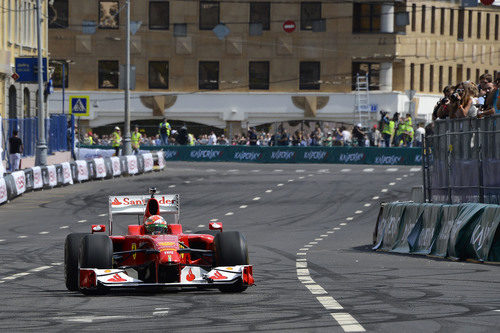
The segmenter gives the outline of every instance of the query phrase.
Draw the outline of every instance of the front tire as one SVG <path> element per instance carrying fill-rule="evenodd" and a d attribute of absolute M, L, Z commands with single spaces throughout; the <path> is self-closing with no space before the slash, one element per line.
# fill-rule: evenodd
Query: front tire
<path fill-rule="evenodd" d="M 65 282 L 66 286 L 69 291 L 77 291 L 78 289 L 79 268 L 78 265 L 80 245 L 82 238 L 89 234 L 83 233 L 72 233 L 67 236 L 65 241 L 64 260 L 64 270 Z"/>
<path fill-rule="evenodd" d="M 217 266 L 224 266 L 247 265 L 249 264 L 247 243 L 245 237 L 239 232 L 234 231 L 232 232 L 223 232 L 216 235 L 214 239 L 216 254 L 216 262 Z M 248 288 L 246 287 L 241 280 L 231 285 L 223 285 L 219 286 L 219 291 L 227 293 L 237 293 L 242 292 Z"/>
<path fill-rule="evenodd" d="M 112 269 L 113 245 L 111 239 L 107 235 L 97 234 L 89 234 L 84 236 L 81 242 L 80 251 L 80 258 L 79 262 L 81 268 Z"/>

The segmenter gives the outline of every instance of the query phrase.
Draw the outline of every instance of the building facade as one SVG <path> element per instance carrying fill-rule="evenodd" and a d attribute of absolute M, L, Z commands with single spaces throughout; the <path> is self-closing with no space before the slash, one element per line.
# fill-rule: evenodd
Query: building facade
<path fill-rule="evenodd" d="M 231 124 L 246 126 L 278 121 L 308 119 L 352 122 L 362 118 L 364 122 L 374 122 L 378 110 L 406 112 L 411 106 L 405 90 L 417 90 L 415 111 L 419 117 L 428 119 L 443 86 L 468 79 L 477 80 L 479 75 L 487 71 L 493 73 L 500 64 L 498 32 L 499 11 L 497 7 L 485 6 L 462 8 L 455 2 L 438 1 L 210 1 L 155 0 L 151 1 L 131 1 L 131 62 L 134 86 L 131 96 L 132 119 L 168 118 L 225 127 Z M 85 118 L 92 127 L 118 122 L 123 118 L 123 94 L 119 80 L 125 63 L 125 1 L 89 0 L 55 0 L 49 7 L 49 48 L 53 66 L 55 86 L 62 88 L 64 67 L 65 98 L 60 88 L 50 97 L 49 110 L 60 114 L 70 95 L 89 95 L 91 116 Z M 369 94 L 358 81 L 357 74 L 368 77 Z M 364 108 L 358 107 L 362 99 Z"/>
<path fill-rule="evenodd" d="M 37 45 L 36 1 L 32 0 L 0 0 L 0 115 L 4 118 L 28 118 L 36 116 L 37 104 L 38 96 L 37 98 L 38 84 L 25 84 L 16 82 L 12 76 L 15 72 L 15 57 L 36 57 L 38 52 Z M 48 33 L 47 20 L 43 20 L 42 27 L 43 55 L 47 58 L 48 50 Z M 42 15 L 46 17 L 47 11 L 48 1 L 43 1 Z"/>

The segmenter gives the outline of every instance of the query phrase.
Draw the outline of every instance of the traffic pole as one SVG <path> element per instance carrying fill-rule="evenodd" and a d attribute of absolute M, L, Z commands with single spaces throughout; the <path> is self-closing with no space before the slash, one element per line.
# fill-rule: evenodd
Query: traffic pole
<path fill-rule="evenodd" d="M 125 77 L 125 98 L 124 103 L 125 107 L 124 122 L 124 126 L 123 151 L 123 155 L 131 155 L 131 145 L 130 122 L 130 0 L 126 0 L 126 17 L 127 15 L 126 24 L 126 54 Z"/>
<path fill-rule="evenodd" d="M 35 161 L 35 165 L 40 166 L 45 166 L 47 163 L 47 146 L 45 138 L 45 116 L 44 107 L 43 84 L 43 73 L 44 69 L 43 66 L 42 41 L 42 32 L 41 9 L 41 0 L 36 0 L 37 30 L 37 41 L 38 63 L 38 107 L 37 111 L 38 123 L 38 137 L 36 151 Z"/>

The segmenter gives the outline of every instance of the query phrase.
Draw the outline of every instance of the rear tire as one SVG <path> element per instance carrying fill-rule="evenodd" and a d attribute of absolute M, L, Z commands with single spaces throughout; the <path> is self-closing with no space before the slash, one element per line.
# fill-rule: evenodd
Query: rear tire
<path fill-rule="evenodd" d="M 83 233 L 73 233 L 66 236 L 64 254 L 64 269 L 65 283 L 68 290 L 73 291 L 77 291 L 78 287 L 79 269 L 78 264 L 80 244 L 84 236 L 89 234 Z"/>
<path fill-rule="evenodd" d="M 249 264 L 247 244 L 244 236 L 239 232 L 234 231 L 232 232 L 220 232 L 215 236 L 214 240 L 216 251 L 216 266 L 224 266 L 247 265 Z M 231 285 L 222 285 L 218 287 L 221 292 L 234 293 L 242 292 L 248 288 L 244 286 L 241 280 Z"/>

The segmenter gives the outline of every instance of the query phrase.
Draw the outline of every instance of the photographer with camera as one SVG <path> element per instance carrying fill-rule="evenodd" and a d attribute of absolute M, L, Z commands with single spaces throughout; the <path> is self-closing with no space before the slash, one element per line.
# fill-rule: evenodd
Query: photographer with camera
<path fill-rule="evenodd" d="M 432 117 L 433 121 L 437 119 L 445 119 L 450 116 L 449 115 L 450 96 L 454 93 L 454 87 L 450 86 L 446 86 L 443 90 L 444 97 L 438 101 L 438 102 L 434 108 L 432 115 Z"/>
<path fill-rule="evenodd" d="M 497 73 L 497 77 L 495 79 L 494 83 L 488 83 L 485 88 L 487 92 L 485 102 L 483 106 L 478 113 L 477 117 L 480 118 L 491 115 L 496 114 L 500 114 L 500 103 L 499 94 L 500 78 L 500 74 Z"/>
<path fill-rule="evenodd" d="M 476 107 L 473 104 L 473 98 L 477 96 L 478 93 L 476 85 L 469 82 L 463 82 L 456 86 L 455 91 L 450 97 L 451 104 L 450 113 L 450 118 L 455 118 L 476 117 L 477 111 Z"/>

